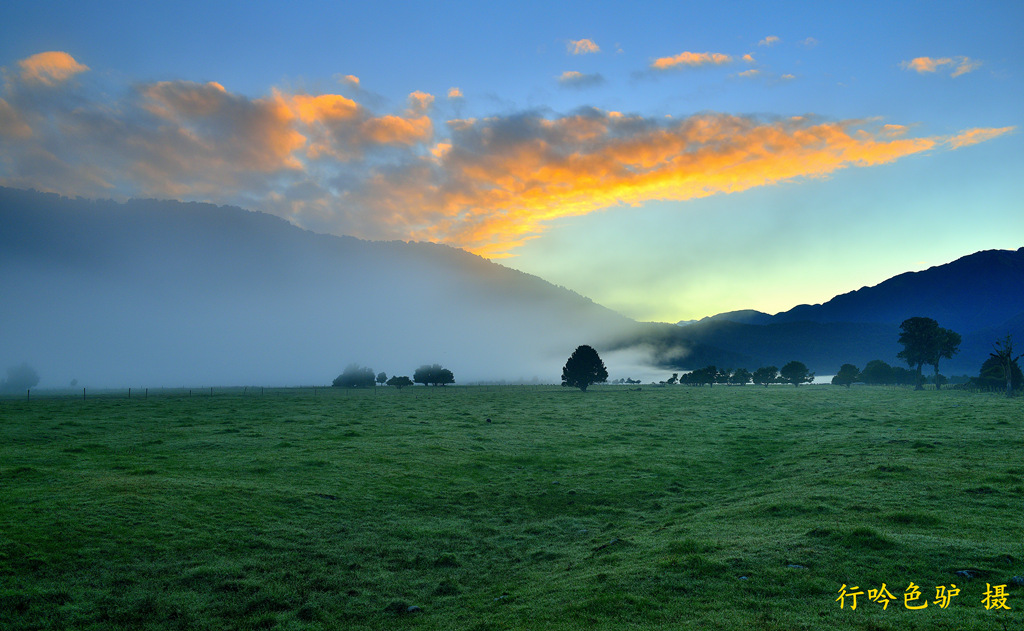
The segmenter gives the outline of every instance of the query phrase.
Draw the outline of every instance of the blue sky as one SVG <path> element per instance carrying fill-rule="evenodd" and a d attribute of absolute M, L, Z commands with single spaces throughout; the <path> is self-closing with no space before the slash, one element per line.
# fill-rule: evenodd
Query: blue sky
<path fill-rule="evenodd" d="M 1023 44 L 1024 2 L 753 3 L 748 2 L 582 3 L 379 2 L 375 3 L 81 3 L 13 1 L 0 8 L 5 33 L 0 42 L 0 184 L 93 197 L 160 197 L 228 203 L 280 215 L 311 230 L 379 239 L 433 240 L 465 248 L 572 289 L 636 319 L 675 321 L 746 307 L 774 313 L 981 250 L 1024 246 Z"/>

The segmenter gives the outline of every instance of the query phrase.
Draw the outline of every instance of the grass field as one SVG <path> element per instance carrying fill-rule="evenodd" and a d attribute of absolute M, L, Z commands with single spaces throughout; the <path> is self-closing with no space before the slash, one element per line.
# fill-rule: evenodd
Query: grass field
<path fill-rule="evenodd" d="M 1024 589 L 1012 580 L 1024 574 L 1024 401 L 986 394 L 837 387 L 645 388 L 639 392 L 608 386 L 582 392 L 554 387 L 460 387 L 365 391 L 311 390 L 201 396 L 0 399 L 0 629 L 1019 629 L 1024 627 Z M 985 586 L 1005 586 L 1007 608 L 985 609 Z M 911 582 L 919 586 L 925 609 L 907 610 L 903 596 Z M 935 588 L 954 584 L 961 592 L 943 609 Z M 894 599 L 886 608 L 867 597 L 884 583 Z M 842 585 L 859 599 L 837 602 Z"/>

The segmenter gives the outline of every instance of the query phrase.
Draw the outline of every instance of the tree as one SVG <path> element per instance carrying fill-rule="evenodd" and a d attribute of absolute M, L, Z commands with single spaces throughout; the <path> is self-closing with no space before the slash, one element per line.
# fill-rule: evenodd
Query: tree
<path fill-rule="evenodd" d="M 712 387 L 718 379 L 719 372 L 716 366 L 711 365 L 692 371 L 687 375 L 689 384 L 702 386 L 706 384 Z"/>
<path fill-rule="evenodd" d="M 934 341 L 939 329 L 937 322 L 931 318 L 919 317 L 913 317 L 903 321 L 900 326 L 901 332 L 897 341 L 905 348 L 897 354 L 898 358 L 905 360 L 910 367 L 917 367 L 917 381 L 915 389 L 919 390 L 923 389 L 922 368 L 924 364 L 930 363 Z"/>
<path fill-rule="evenodd" d="M 376 383 L 382 385 L 386 383 L 388 379 L 386 373 L 382 371 L 376 375 Z"/>
<path fill-rule="evenodd" d="M 562 370 L 562 386 L 571 387 L 576 387 L 583 391 L 590 385 L 607 381 L 608 375 L 607 369 L 595 349 L 588 345 L 581 345 L 574 350 Z"/>
<path fill-rule="evenodd" d="M 908 366 L 917 367 L 917 379 L 916 390 L 923 389 L 922 367 L 925 363 L 935 367 L 936 387 L 940 388 L 939 371 L 939 363 L 942 358 L 951 358 L 958 350 L 962 337 L 953 331 L 940 327 L 934 319 L 922 317 L 914 317 L 903 321 L 900 326 L 901 332 L 898 341 L 905 349 L 896 355 L 907 362 Z"/>
<path fill-rule="evenodd" d="M 831 383 L 834 385 L 844 385 L 850 388 L 852 383 L 856 382 L 859 377 L 859 372 L 855 365 L 849 364 L 843 364 L 836 375 L 832 379 Z"/>
<path fill-rule="evenodd" d="M 27 362 L 7 368 L 7 378 L 0 382 L 0 393 L 22 393 L 36 386 L 39 382 L 40 378 L 36 370 Z"/>
<path fill-rule="evenodd" d="M 333 384 L 334 387 L 354 388 L 369 387 L 373 387 L 375 382 L 375 376 L 373 370 L 368 367 L 363 367 L 353 362 L 347 366 L 341 375 L 334 379 Z"/>
<path fill-rule="evenodd" d="M 752 379 L 755 384 L 767 386 L 778 381 L 778 368 L 774 366 L 759 367 L 752 375 Z"/>
<path fill-rule="evenodd" d="M 883 361 L 878 359 L 869 361 L 860 375 L 861 380 L 865 383 L 875 385 L 891 384 L 895 383 L 893 369 L 890 365 Z"/>
<path fill-rule="evenodd" d="M 392 386 L 399 390 L 404 387 L 413 385 L 413 381 L 407 376 L 393 376 L 386 382 L 388 386 Z"/>
<path fill-rule="evenodd" d="M 809 372 L 807 366 L 801 362 L 797 361 L 791 361 L 784 366 L 780 371 L 781 379 L 792 384 L 797 387 L 802 383 L 809 383 L 813 381 L 814 373 Z"/>
<path fill-rule="evenodd" d="M 438 364 L 431 365 L 423 365 L 414 371 L 413 382 L 426 385 L 443 386 L 456 382 L 452 372 Z"/>
<path fill-rule="evenodd" d="M 943 379 L 939 372 L 939 365 L 940 359 L 945 358 L 949 359 L 958 352 L 962 337 L 957 333 L 951 330 L 940 327 L 935 340 L 935 344 L 931 361 L 929 363 L 934 366 L 935 372 L 935 379 L 936 389 L 940 389 Z"/>
<path fill-rule="evenodd" d="M 995 360 L 995 364 L 1001 369 L 1003 378 L 1005 379 L 1006 393 L 1007 397 L 1013 397 L 1014 381 L 1017 380 L 1017 387 L 1020 387 L 1020 380 L 1021 370 L 1017 362 L 1023 355 L 1013 356 L 1013 347 L 1012 336 L 1008 334 L 1003 340 L 997 341 L 994 345 L 995 352 L 990 353 L 990 359 L 986 362 Z M 983 364 L 981 377 L 985 377 L 985 368 Z"/>
<path fill-rule="evenodd" d="M 746 368 L 738 368 L 729 379 L 730 384 L 740 385 L 744 385 L 750 382 L 752 377 L 751 373 Z"/>

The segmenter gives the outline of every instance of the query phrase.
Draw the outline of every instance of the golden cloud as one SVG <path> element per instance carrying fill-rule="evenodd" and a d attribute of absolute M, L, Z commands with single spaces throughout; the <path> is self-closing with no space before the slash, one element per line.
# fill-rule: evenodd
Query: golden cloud
<path fill-rule="evenodd" d="M 705 52 L 705 53 L 682 52 L 675 56 L 658 58 L 651 65 L 652 68 L 659 70 L 665 70 L 681 66 L 694 67 L 706 65 L 721 65 L 731 63 L 733 60 L 731 56 L 725 54 Z"/>
<path fill-rule="evenodd" d="M 952 149 L 956 149 L 986 141 L 1011 132 L 1015 130 L 1015 126 L 998 128 L 979 128 L 965 131 L 946 140 Z"/>
<path fill-rule="evenodd" d="M 768 36 L 758 42 L 758 46 L 771 46 L 779 42 L 780 38 L 776 36 Z"/>
<path fill-rule="evenodd" d="M 594 53 L 600 52 L 600 48 L 596 43 L 589 39 L 582 39 L 580 40 L 570 40 L 567 45 L 568 51 L 572 54 L 576 55 Z"/>
<path fill-rule="evenodd" d="M 400 180 L 379 178 L 364 191 L 362 202 L 387 218 L 388 226 L 417 238 L 449 243 L 489 257 L 507 256 L 518 245 L 542 233 L 550 221 L 616 206 L 637 205 L 653 200 L 682 201 L 804 178 L 824 177 L 842 168 L 883 164 L 934 148 L 941 140 L 934 138 L 903 139 L 893 128 L 871 127 L 860 121 L 818 122 L 802 117 L 770 122 L 721 114 L 707 114 L 662 124 L 650 119 L 591 112 L 552 120 L 530 117 L 484 119 L 452 129 L 452 143 L 434 155 L 434 168 L 411 167 Z"/>
<path fill-rule="evenodd" d="M 902 68 L 920 73 L 934 73 L 944 66 L 953 66 L 953 70 L 950 75 L 952 77 L 957 77 L 975 70 L 982 65 L 982 62 L 964 56 L 954 58 L 948 57 L 941 58 L 921 57 L 915 58 L 909 61 L 905 61 L 900 64 Z"/>
<path fill-rule="evenodd" d="M 20 113 L 6 101 L 0 97 L 0 138 L 5 136 L 16 139 L 24 139 L 32 136 L 32 129 L 24 119 Z"/>
<path fill-rule="evenodd" d="M 452 99 L 463 98 L 463 94 L 460 88 L 456 87 L 453 87 L 448 90 L 447 94 L 447 98 Z"/>
<path fill-rule="evenodd" d="M 34 55 L 18 62 L 21 69 L 21 77 L 23 81 L 38 83 L 50 86 L 54 86 L 67 80 L 77 74 L 89 70 L 87 66 L 79 63 L 68 53 L 60 51 L 49 51 Z"/>

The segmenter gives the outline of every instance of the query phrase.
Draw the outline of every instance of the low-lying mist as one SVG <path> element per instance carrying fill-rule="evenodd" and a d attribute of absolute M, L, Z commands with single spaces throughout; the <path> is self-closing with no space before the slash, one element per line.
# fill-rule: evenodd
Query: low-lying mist
<path fill-rule="evenodd" d="M 0 313 L 0 366 L 27 361 L 39 371 L 41 387 L 126 387 L 327 384 L 353 361 L 391 375 L 410 375 L 422 364 L 439 363 L 453 371 L 457 383 L 486 381 L 558 383 L 564 362 L 578 344 L 590 344 L 602 352 L 602 343 L 626 334 L 637 324 L 569 291 L 452 248 L 432 244 L 364 241 L 308 233 L 272 216 L 232 208 L 172 202 L 136 201 L 124 204 L 67 199 L 39 193 L 0 189 L 0 289 L 4 298 Z M 606 357 L 611 378 L 632 376 L 642 368 L 642 360 L 630 353 L 628 366 L 617 366 Z"/>

